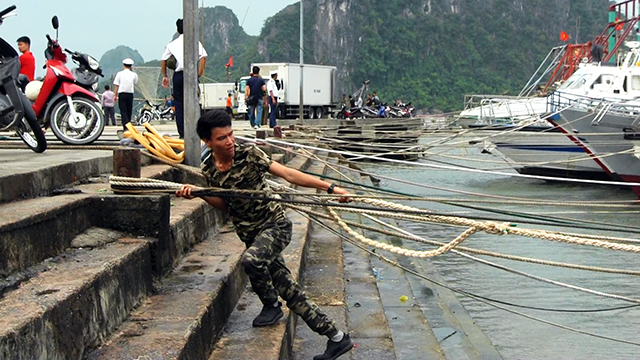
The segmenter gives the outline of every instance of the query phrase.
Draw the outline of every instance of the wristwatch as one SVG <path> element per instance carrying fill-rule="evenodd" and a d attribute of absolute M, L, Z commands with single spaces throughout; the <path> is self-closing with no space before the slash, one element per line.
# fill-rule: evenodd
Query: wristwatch
<path fill-rule="evenodd" d="M 333 183 L 328 187 L 327 192 L 328 194 L 332 194 L 334 190 L 334 189 L 336 186 L 337 185 Z"/>

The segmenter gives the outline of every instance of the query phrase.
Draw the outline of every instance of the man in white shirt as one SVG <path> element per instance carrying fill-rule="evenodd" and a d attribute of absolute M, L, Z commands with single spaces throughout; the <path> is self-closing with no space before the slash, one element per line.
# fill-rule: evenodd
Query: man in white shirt
<path fill-rule="evenodd" d="M 125 125 L 131 121 L 134 93 L 134 88 L 138 81 L 138 75 L 132 71 L 133 61 L 131 58 L 127 58 L 122 61 L 123 65 L 123 70 L 117 73 L 114 82 L 115 88 L 114 90 L 115 94 L 114 101 L 118 101 L 121 116 L 122 126 L 126 130 Z"/>
<path fill-rule="evenodd" d="M 267 92 L 267 100 L 270 108 L 269 123 L 270 128 L 277 126 L 276 119 L 277 108 L 278 92 L 277 82 L 276 82 L 278 74 L 277 71 L 271 71 L 270 74 L 271 78 L 268 82 L 266 86 Z"/>
<path fill-rule="evenodd" d="M 166 61 L 173 55 L 176 61 L 176 65 L 172 79 L 173 87 L 172 93 L 174 98 L 175 113 L 176 123 L 180 138 L 184 138 L 184 109 L 183 105 L 184 97 L 183 84 L 184 52 L 183 19 L 177 19 L 176 25 L 179 36 L 167 45 L 161 59 L 161 72 L 163 76 L 162 84 L 164 88 L 169 88 L 169 80 L 167 76 L 167 65 Z M 198 79 L 204 74 L 207 52 L 199 41 L 199 58 Z"/>

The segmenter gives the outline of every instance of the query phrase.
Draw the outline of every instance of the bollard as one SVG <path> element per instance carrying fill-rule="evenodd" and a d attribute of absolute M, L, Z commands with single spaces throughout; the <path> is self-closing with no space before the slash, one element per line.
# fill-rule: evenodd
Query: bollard
<path fill-rule="evenodd" d="M 267 131 L 265 130 L 257 130 L 256 133 L 256 138 L 261 139 L 266 139 L 267 137 Z"/>
<path fill-rule="evenodd" d="M 113 158 L 113 175 L 126 177 L 141 178 L 141 153 L 139 149 L 125 148 L 114 149 Z"/>
<path fill-rule="evenodd" d="M 275 126 L 273 129 L 274 133 L 274 137 L 277 138 L 282 138 L 282 130 L 280 126 Z"/>

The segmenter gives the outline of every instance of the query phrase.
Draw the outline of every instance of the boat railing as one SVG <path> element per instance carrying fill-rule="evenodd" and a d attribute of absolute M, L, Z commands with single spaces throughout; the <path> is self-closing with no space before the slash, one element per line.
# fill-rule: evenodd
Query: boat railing
<path fill-rule="evenodd" d="M 465 95 L 465 109 L 461 115 L 464 116 L 465 111 L 468 113 L 474 111 L 473 116 L 477 118 L 477 123 L 486 124 L 509 123 L 516 123 L 526 119 L 535 119 L 539 118 L 541 111 L 536 109 L 533 103 L 535 101 L 540 102 L 540 97 L 531 97 L 525 98 L 513 96 L 477 95 Z"/>
<path fill-rule="evenodd" d="M 603 98 L 596 98 L 580 95 L 564 93 L 560 91 L 556 91 L 548 95 L 547 104 L 547 113 L 559 113 L 568 108 L 579 109 L 596 114 L 590 122 L 594 126 L 605 125 L 603 121 L 607 115 L 614 115 L 620 117 L 625 117 L 631 119 L 626 126 L 635 127 L 640 123 L 640 98 L 635 98 L 623 100 L 619 99 Z M 612 127 L 620 127 L 616 125 Z"/>
<path fill-rule="evenodd" d="M 588 110 L 593 110 L 601 106 L 601 104 L 607 100 L 603 98 L 596 98 L 559 91 L 554 91 L 547 96 L 547 113 L 553 113 L 558 112 L 569 107 L 574 108 L 580 108 Z"/>

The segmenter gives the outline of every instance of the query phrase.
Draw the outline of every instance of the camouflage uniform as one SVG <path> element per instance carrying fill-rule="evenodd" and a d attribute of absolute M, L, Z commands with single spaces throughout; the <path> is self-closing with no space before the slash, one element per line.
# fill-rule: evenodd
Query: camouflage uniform
<path fill-rule="evenodd" d="M 303 290 L 295 280 L 286 266 L 281 253 L 291 240 L 292 232 L 292 224 L 279 203 L 264 200 L 233 198 L 224 198 L 231 218 L 239 237 L 248 247 L 242 257 L 242 264 L 251 282 L 253 289 L 264 305 L 276 304 L 279 294 L 286 302 L 288 307 L 305 321 L 311 329 L 321 335 L 334 336 L 337 332 L 334 322 L 326 316 L 316 304 L 307 298 Z M 230 169 L 225 172 L 218 171 L 215 166 L 213 156 L 206 158 L 203 165 L 203 171 L 209 186 L 234 189 L 268 190 L 265 175 L 268 171 L 272 161 L 264 152 L 252 145 L 236 145 L 233 163 Z"/>

